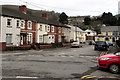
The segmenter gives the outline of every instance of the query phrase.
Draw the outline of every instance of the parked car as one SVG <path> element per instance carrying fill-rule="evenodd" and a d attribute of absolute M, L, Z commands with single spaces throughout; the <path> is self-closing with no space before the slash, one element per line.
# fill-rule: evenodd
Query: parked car
<path fill-rule="evenodd" d="M 108 42 L 109 46 L 113 46 L 113 42 Z"/>
<path fill-rule="evenodd" d="M 95 44 L 94 40 L 90 40 L 89 43 L 89 45 L 94 45 Z"/>
<path fill-rule="evenodd" d="M 105 68 L 110 70 L 110 72 L 115 73 L 119 73 L 120 71 L 120 52 L 115 52 L 117 53 L 112 53 L 105 55 L 99 57 L 98 60 L 99 64 L 98 62 L 98 67 L 101 68 Z"/>
<path fill-rule="evenodd" d="M 78 48 L 83 46 L 79 43 L 81 42 L 73 42 L 71 45 L 71 47 L 78 47 Z"/>
<path fill-rule="evenodd" d="M 94 46 L 94 50 L 108 50 L 109 48 L 109 44 L 105 41 L 96 41 Z"/>

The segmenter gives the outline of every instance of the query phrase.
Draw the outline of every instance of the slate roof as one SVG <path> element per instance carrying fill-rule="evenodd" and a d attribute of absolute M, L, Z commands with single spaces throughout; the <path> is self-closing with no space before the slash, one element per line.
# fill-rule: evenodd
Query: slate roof
<path fill-rule="evenodd" d="M 85 32 L 83 30 L 75 26 L 67 25 L 67 26 L 71 28 L 71 30 L 82 32 Z"/>
<path fill-rule="evenodd" d="M 21 12 L 18 10 L 14 9 L 4 6 L 0 5 L 1 8 L 2 6 L 2 13 L 0 13 L 0 15 L 5 16 L 16 18 L 20 19 L 29 20 L 36 22 L 41 23 L 52 25 L 64 27 L 69 28 L 71 28 L 67 26 L 60 23 L 56 20 L 51 20 L 53 21 L 49 20 L 48 20 L 42 17 L 33 15 L 29 13 L 25 14 Z"/>
<path fill-rule="evenodd" d="M 120 31 L 120 26 L 103 26 L 102 28 L 101 26 L 101 31 L 104 32 L 113 31 L 111 32 L 116 31 Z"/>

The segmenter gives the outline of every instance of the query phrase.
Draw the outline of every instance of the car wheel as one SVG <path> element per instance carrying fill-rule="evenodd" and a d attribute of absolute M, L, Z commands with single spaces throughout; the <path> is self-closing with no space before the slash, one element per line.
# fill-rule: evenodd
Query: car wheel
<path fill-rule="evenodd" d="M 94 48 L 95 51 L 98 49 Z"/>
<path fill-rule="evenodd" d="M 105 50 L 108 51 L 109 49 L 110 48 L 106 47 Z"/>
<path fill-rule="evenodd" d="M 110 72 L 114 73 L 118 73 L 120 70 L 120 69 L 119 65 L 115 64 L 111 64 L 109 67 Z"/>

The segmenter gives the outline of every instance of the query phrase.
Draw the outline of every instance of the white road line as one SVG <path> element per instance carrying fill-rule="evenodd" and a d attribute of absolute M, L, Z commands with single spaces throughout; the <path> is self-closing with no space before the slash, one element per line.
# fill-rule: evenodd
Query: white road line
<path fill-rule="evenodd" d="M 39 77 L 35 77 L 25 76 L 16 76 L 16 78 L 27 78 L 31 79 L 29 78 L 33 79 L 37 79 Z"/>

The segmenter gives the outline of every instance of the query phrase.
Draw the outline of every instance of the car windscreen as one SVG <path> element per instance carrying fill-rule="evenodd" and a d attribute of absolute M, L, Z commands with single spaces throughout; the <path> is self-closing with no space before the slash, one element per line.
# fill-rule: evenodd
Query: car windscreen
<path fill-rule="evenodd" d="M 96 44 L 101 45 L 105 44 L 105 42 L 103 41 L 97 41 Z"/>

